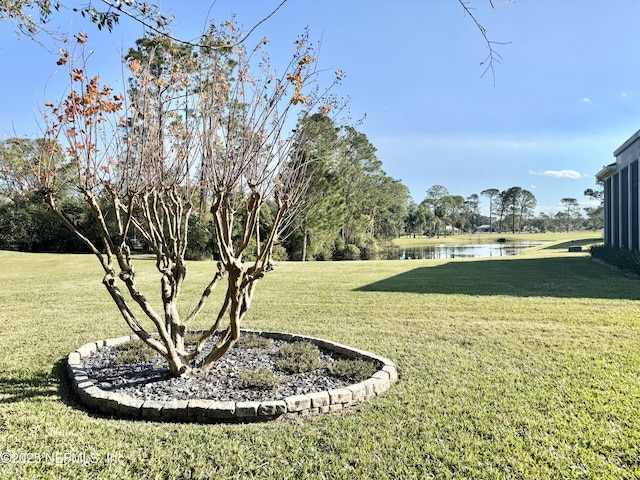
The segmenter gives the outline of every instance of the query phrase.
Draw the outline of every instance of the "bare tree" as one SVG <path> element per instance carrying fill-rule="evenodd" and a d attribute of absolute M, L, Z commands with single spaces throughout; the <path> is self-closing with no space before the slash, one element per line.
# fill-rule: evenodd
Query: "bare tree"
<path fill-rule="evenodd" d="M 166 358 L 173 375 L 181 375 L 195 368 L 207 369 L 233 346 L 240 336 L 240 324 L 253 299 L 256 284 L 272 267 L 272 253 L 282 230 L 300 206 L 315 166 L 297 150 L 308 130 L 292 128 L 313 110 L 328 115 L 336 102 L 327 89 L 319 89 L 316 50 L 306 34 L 299 37 L 291 61 L 281 74 L 276 75 L 263 49 L 266 38 L 251 52 L 240 43 L 241 33 L 228 21 L 224 28 L 214 30 L 217 42 L 229 45 L 236 65 L 233 75 L 216 61 L 221 57 L 200 52 L 195 70 L 192 57 L 166 46 L 151 55 L 146 63 L 134 58 L 128 64 L 134 94 L 125 97 L 100 84 L 99 78 L 87 76 L 85 61 L 70 66 L 71 92 L 60 105 L 48 104 L 48 139 L 39 159 L 28 172 L 4 171 L 40 192 L 52 213 L 92 251 L 104 272 L 103 283 L 129 327 L 145 343 Z M 204 287 L 196 306 L 181 317 L 178 302 L 188 272 L 185 257 L 190 220 L 201 192 L 205 192 L 214 225 L 218 259 L 210 282 Z M 58 144 L 64 144 L 75 171 L 74 184 L 91 210 L 102 239 L 102 246 L 94 243 L 78 229 L 56 202 L 60 170 L 54 162 Z M 142 291 L 129 241 L 134 232 L 153 252 L 162 294 L 156 304 Z M 192 347 L 185 346 L 184 338 L 189 324 L 202 312 L 214 287 L 226 276 L 226 293 L 209 327 Z M 257 220 L 267 201 L 275 205 L 275 217 L 266 238 L 260 238 Z M 159 76 L 151 70 L 161 52 L 164 75 Z M 147 329 L 138 312 L 152 322 L 155 333 Z M 204 349 L 212 337 L 218 341 L 211 350 Z M 72 53 L 65 53 L 59 62 L 71 62 Z M 341 72 L 336 72 L 328 88 L 340 80 Z M 87 41 L 83 33 L 76 38 L 80 46 Z M 253 247 L 252 260 L 247 262 L 247 254 Z"/>

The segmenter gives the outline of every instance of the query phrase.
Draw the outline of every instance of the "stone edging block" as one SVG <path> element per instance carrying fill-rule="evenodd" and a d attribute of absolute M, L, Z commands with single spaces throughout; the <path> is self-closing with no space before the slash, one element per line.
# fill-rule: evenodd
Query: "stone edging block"
<path fill-rule="evenodd" d="M 285 414 L 305 415 L 331 412 L 369 400 L 387 390 L 398 378 L 397 366 L 388 359 L 366 351 L 360 350 L 319 338 L 279 332 L 266 332 L 242 329 L 242 333 L 252 333 L 270 338 L 288 341 L 308 341 L 323 349 L 353 358 L 360 358 L 378 363 L 381 367 L 372 377 L 359 383 L 342 388 L 299 395 L 294 395 L 281 400 L 257 401 L 219 401 L 207 399 L 176 400 L 164 402 L 137 399 L 124 394 L 103 390 L 90 380 L 82 366 L 82 359 L 99 349 L 108 346 L 115 346 L 138 338 L 134 336 L 125 336 L 87 343 L 68 355 L 67 368 L 73 390 L 77 395 L 80 403 L 94 411 L 114 417 L 160 421 L 210 423 L 234 421 L 263 421 L 273 419 Z"/>

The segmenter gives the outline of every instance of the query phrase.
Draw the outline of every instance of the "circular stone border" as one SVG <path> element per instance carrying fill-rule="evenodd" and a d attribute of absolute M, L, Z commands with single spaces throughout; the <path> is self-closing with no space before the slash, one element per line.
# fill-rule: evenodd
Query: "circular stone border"
<path fill-rule="evenodd" d="M 351 358 L 358 358 L 380 364 L 379 370 L 370 378 L 361 382 L 341 388 L 290 396 L 282 400 L 254 401 L 218 401 L 207 399 L 176 400 L 163 402 L 151 400 L 143 400 L 119 393 L 101 389 L 89 378 L 83 367 L 82 359 L 104 347 L 118 345 L 139 338 L 135 335 L 118 337 L 87 343 L 68 355 L 67 368 L 73 390 L 77 395 L 81 404 L 93 411 L 114 417 L 155 421 L 213 423 L 239 421 L 243 422 L 272 420 L 285 414 L 305 415 L 329 413 L 367 401 L 389 389 L 392 383 L 398 379 L 397 367 L 391 360 L 369 352 L 319 338 L 301 335 L 277 332 L 267 332 L 243 329 L 241 333 L 249 333 L 291 342 L 300 341 L 308 341 L 323 349 Z"/>

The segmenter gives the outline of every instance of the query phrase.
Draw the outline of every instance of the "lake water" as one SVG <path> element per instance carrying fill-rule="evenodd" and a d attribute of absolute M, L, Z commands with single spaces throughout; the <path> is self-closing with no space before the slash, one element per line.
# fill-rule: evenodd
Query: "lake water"
<path fill-rule="evenodd" d="M 511 256 L 519 254 L 523 249 L 530 248 L 540 244 L 543 242 L 519 242 L 515 243 L 466 244 L 448 244 L 428 245 L 410 248 L 397 248 L 389 250 L 387 253 L 387 259 L 439 259 Z"/>

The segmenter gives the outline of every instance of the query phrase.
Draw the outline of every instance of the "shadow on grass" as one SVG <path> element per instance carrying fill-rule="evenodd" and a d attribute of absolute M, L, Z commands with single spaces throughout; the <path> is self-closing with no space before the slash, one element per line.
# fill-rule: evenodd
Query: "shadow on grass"
<path fill-rule="evenodd" d="M 624 277 L 622 273 L 613 272 L 594 262 L 587 256 L 532 259 L 519 259 L 455 262 L 419 267 L 374 283 L 357 288 L 356 291 L 373 292 L 397 292 L 431 294 L 504 295 L 510 296 L 525 297 L 595 298 L 640 300 L 640 281 Z"/>
<path fill-rule="evenodd" d="M 588 245 L 603 243 L 603 239 L 600 237 L 595 237 L 593 238 L 574 240 L 554 244 L 541 248 L 542 250 L 549 249 L 557 250 L 558 249 L 569 249 L 567 248 L 572 247 L 581 246 L 579 247 L 590 246 Z"/>
<path fill-rule="evenodd" d="M 65 404 L 75 406 L 76 404 L 71 395 L 66 369 L 66 357 L 56 362 L 50 373 L 36 373 L 27 378 L 10 378 L 0 377 L 0 403 L 6 404 L 20 402 L 30 399 L 58 395 Z"/>

